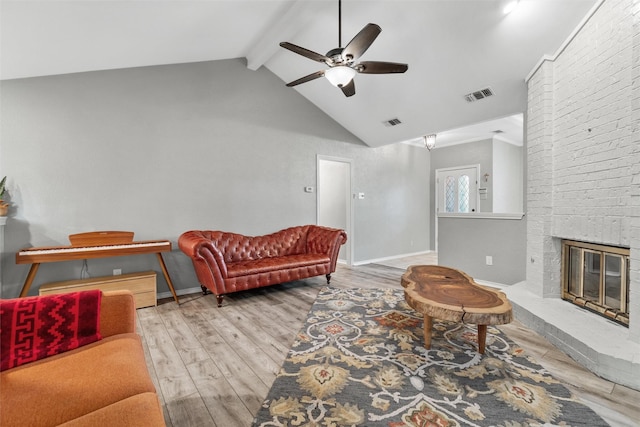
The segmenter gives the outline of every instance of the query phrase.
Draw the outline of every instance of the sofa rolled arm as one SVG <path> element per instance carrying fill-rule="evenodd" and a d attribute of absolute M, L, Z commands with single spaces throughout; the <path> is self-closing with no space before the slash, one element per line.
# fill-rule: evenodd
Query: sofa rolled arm
<path fill-rule="evenodd" d="M 197 277 L 201 285 L 206 287 L 217 295 L 225 293 L 224 278 L 227 277 L 227 266 L 221 251 L 217 248 L 211 236 L 212 232 L 208 231 L 191 230 L 184 233 L 178 238 L 178 245 L 182 252 L 184 253 L 192 260 Z"/>
<path fill-rule="evenodd" d="M 347 235 L 345 231 L 341 229 L 336 229 L 328 227 L 311 225 L 307 237 L 307 253 L 320 253 L 330 255 L 332 272 L 335 268 L 340 248 L 340 246 L 346 243 L 347 239 Z"/>

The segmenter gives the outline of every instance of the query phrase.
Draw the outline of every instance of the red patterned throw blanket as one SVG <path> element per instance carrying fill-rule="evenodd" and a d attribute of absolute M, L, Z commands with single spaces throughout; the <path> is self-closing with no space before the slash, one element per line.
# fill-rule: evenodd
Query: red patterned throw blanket
<path fill-rule="evenodd" d="M 0 349 L 1 355 L 0 372 L 8 369 L 74 349 L 101 339 L 99 328 L 100 310 L 102 293 L 99 289 L 65 294 L 41 296 L 4 300 L 0 300 Z"/>

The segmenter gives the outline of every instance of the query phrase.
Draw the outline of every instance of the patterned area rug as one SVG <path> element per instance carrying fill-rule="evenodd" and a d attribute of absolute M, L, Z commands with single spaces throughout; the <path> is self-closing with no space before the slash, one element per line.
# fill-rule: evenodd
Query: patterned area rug
<path fill-rule="evenodd" d="M 427 351 L 423 346 L 422 315 L 413 311 L 405 302 L 403 290 L 339 289 L 323 288 L 315 302 L 252 426 L 376 426 L 395 427 L 418 426 L 493 426 L 514 427 L 551 425 L 574 426 L 604 426 L 609 425 L 590 409 L 573 398 L 567 389 L 498 329 L 488 326 L 485 355 L 477 354 L 476 327 L 434 320 L 432 348 Z"/>

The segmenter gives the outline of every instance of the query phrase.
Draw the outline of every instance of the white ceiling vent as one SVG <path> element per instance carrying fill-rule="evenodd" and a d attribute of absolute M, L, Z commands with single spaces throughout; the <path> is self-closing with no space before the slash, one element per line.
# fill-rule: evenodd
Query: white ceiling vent
<path fill-rule="evenodd" d="M 467 102 L 472 102 L 486 98 L 494 95 L 494 94 L 491 88 L 487 87 L 471 93 L 465 95 L 465 98 Z"/>
<path fill-rule="evenodd" d="M 385 126 L 389 127 L 396 126 L 402 123 L 399 118 L 395 118 L 382 122 L 386 125 Z"/>

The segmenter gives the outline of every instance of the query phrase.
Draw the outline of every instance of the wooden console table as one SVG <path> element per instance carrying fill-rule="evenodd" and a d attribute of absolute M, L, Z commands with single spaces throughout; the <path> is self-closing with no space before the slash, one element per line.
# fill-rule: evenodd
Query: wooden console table
<path fill-rule="evenodd" d="M 461 271 L 451 268 L 433 265 L 410 266 L 402 277 L 401 283 L 405 290 L 405 299 L 412 308 L 424 315 L 424 345 L 428 350 L 431 346 L 432 322 L 433 317 L 440 319 L 478 325 L 478 352 L 484 354 L 485 348 L 487 325 L 505 324 L 512 321 L 512 306 L 504 294 L 497 290 L 477 284 L 473 279 Z"/>

